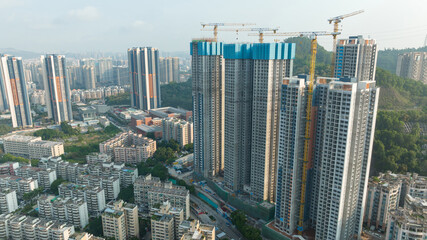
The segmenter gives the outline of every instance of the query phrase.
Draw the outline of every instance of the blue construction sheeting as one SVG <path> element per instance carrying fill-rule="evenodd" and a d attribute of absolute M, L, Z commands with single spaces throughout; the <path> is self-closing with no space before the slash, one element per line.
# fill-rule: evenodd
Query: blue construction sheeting
<path fill-rule="evenodd" d="M 254 44 L 224 44 L 224 59 L 242 59 L 265 60 L 270 60 L 277 59 L 275 60 L 288 59 L 295 59 L 295 43 L 256 43 Z"/>
<path fill-rule="evenodd" d="M 192 56 L 193 52 L 193 48 L 192 44 L 197 44 L 197 49 L 198 53 L 197 54 L 201 56 L 208 56 L 223 55 L 223 45 L 225 45 L 221 42 L 199 42 L 195 43 L 191 43 L 190 48 L 190 52 Z"/>

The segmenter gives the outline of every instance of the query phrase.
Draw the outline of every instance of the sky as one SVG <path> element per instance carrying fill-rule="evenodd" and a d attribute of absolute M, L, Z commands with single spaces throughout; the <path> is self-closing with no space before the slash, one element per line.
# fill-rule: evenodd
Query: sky
<path fill-rule="evenodd" d="M 102 0 L 0 0 L 0 48 L 12 48 L 40 53 L 91 52 L 125 52 L 128 47 L 145 46 L 156 47 L 165 52 L 188 51 L 191 38 L 212 37 L 212 31 L 200 31 L 202 22 L 256 23 L 256 27 L 279 27 L 280 32 L 309 31 L 332 31 L 332 26 L 327 22 L 328 18 L 363 9 L 364 13 L 344 19 L 340 26 L 343 34 L 338 38 L 344 38 L 350 35 L 363 35 L 377 40 L 379 49 L 394 48 L 421 47 L 424 43 L 427 33 L 427 0 L 358 0 L 354 1 L 342 0 L 218 0 Z M 244 32 L 219 32 L 219 40 L 230 42 L 257 42 L 257 36 L 249 36 Z M 318 42 L 330 51 L 332 44 L 332 37 L 321 37 Z M 274 41 L 273 36 L 266 41 Z"/>

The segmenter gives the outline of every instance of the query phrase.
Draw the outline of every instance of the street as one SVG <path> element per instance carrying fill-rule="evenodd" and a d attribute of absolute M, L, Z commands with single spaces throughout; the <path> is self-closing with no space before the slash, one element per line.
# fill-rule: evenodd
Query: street
<path fill-rule="evenodd" d="M 207 204 L 196 197 L 192 195 L 191 194 L 190 199 L 190 200 L 198 205 L 200 209 L 208 213 L 208 215 L 214 216 L 213 217 L 217 220 L 213 223 L 208 217 L 200 219 L 203 223 L 211 224 L 216 226 L 217 227 L 222 231 L 226 233 L 227 237 L 230 239 L 235 239 L 235 240 L 243 238 L 239 231 L 232 226 L 227 226 L 227 221 L 214 210 Z M 215 233 L 218 234 L 219 232 Z"/>

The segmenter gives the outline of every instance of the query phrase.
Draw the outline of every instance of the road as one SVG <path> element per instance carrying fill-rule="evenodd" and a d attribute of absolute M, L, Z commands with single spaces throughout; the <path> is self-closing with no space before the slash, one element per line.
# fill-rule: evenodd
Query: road
<path fill-rule="evenodd" d="M 208 213 L 208 215 L 209 215 L 213 216 L 216 220 L 213 224 L 208 217 L 208 219 L 204 218 L 200 220 L 205 223 L 212 224 L 219 228 L 221 231 L 225 232 L 228 238 L 237 240 L 238 239 L 243 239 L 242 235 L 238 231 L 238 230 L 231 226 L 227 226 L 227 221 L 214 210 L 207 204 L 196 197 L 192 195 L 191 194 L 190 200 L 198 205 L 200 209 Z"/>

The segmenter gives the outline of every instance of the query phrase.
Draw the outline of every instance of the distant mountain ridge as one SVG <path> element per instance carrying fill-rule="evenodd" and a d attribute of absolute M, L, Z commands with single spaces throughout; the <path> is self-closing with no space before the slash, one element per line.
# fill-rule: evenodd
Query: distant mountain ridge
<path fill-rule="evenodd" d="M 32 52 L 32 51 L 21 50 L 13 48 L 0 48 L 0 52 L 1 54 L 5 54 L 12 55 L 17 57 L 21 57 L 24 59 L 31 59 L 40 58 L 41 53 Z"/>

